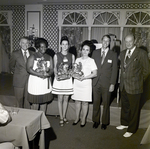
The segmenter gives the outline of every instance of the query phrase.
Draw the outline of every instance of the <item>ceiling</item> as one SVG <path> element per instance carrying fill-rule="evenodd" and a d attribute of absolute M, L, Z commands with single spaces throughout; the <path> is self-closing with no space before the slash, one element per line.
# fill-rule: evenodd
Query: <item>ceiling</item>
<path fill-rule="evenodd" d="M 150 3 L 150 0 L 0 0 L 0 5 L 18 5 L 33 4 L 95 4 L 108 3 L 106 4 L 115 3 Z"/>

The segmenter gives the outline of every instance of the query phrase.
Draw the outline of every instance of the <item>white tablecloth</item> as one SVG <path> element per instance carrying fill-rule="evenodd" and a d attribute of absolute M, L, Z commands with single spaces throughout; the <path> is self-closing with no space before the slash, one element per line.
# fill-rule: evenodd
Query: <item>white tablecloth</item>
<path fill-rule="evenodd" d="M 142 139 L 140 144 L 149 144 L 150 142 L 150 124 L 146 131 Z"/>
<path fill-rule="evenodd" d="M 0 129 L 0 142 L 6 142 L 4 141 L 11 142 L 16 146 L 22 146 L 23 148 L 24 149 L 29 149 L 29 144 L 28 142 L 34 139 L 37 132 L 40 131 L 41 131 L 40 139 L 39 143 L 40 149 L 44 149 L 45 148 L 44 129 L 46 129 L 50 127 L 50 124 L 45 115 L 44 112 L 35 110 L 24 109 L 20 108 L 18 114 L 14 115 L 12 115 L 12 121 L 8 124 L 5 126 L 1 126 Z M 11 111 L 11 107 L 7 107 L 5 108 L 9 111 Z"/>

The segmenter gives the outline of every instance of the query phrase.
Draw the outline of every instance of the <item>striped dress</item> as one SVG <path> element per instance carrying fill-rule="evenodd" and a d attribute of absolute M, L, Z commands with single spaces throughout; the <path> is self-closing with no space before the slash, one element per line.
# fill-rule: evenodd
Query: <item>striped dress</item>
<path fill-rule="evenodd" d="M 53 86 L 52 90 L 52 94 L 61 95 L 69 95 L 73 94 L 73 87 L 72 78 L 64 80 L 59 81 L 54 78 Z M 64 55 L 60 52 L 56 54 L 57 56 L 57 67 L 56 65 L 57 69 L 58 69 L 58 68 L 61 63 L 68 64 L 70 68 L 72 65 L 72 54 L 68 53 L 67 55 Z"/>

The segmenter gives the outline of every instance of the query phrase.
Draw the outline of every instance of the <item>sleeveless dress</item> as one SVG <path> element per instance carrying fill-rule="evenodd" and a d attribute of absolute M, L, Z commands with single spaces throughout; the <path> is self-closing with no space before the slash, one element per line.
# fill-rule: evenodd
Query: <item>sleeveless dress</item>
<path fill-rule="evenodd" d="M 81 81 L 80 81 L 76 79 L 74 79 L 74 93 L 71 98 L 74 100 L 82 101 L 91 102 L 92 102 L 92 79 L 88 79 Z M 93 59 L 89 57 L 86 59 L 82 59 L 82 57 L 78 58 L 77 58 L 75 63 L 79 64 L 77 63 L 81 62 L 82 64 L 82 71 L 84 74 L 84 76 L 86 76 L 90 75 L 93 70 L 97 70 L 97 67 L 95 63 L 94 59 Z"/>
<path fill-rule="evenodd" d="M 29 75 L 28 84 L 28 101 L 31 103 L 39 104 L 49 102 L 51 101 L 53 97 L 51 93 L 52 89 L 51 82 L 51 78 L 45 78 L 45 79 L 35 76 L 31 74 Z M 37 56 L 39 55 L 36 52 L 34 55 L 34 59 L 33 70 L 36 70 L 38 67 L 37 62 L 38 64 L 38 60 L 41 60 L 41 58 Z M 47 63 L 47 67 L 49 67 L 51 65 L 50 62 L 50 56 L 46 54 L 44 54 L 44 61 L 48 62 Z"/>
<path fill-rule="evenodd" d="M 54 80 L 53 85 L 52 94 L 61 95 L 69 95 L 73 94 L 73 90 L 72 77 L 69 79 L 58 81 L 55 77 Z M 61 63 L 68 64 L 70 69 L 72 66 L 72 54 L 68 53 L 67 55 L 64 55 L 60 52 L 59 52 L 56 54 L 57 58 L 57 70 Z"/>

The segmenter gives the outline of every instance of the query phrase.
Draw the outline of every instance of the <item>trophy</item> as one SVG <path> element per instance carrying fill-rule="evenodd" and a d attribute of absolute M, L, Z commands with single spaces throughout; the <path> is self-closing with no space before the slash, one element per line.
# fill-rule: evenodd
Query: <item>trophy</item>
<path fill-rule="evenodd" d="M 62 62 L 59 66 L 58 68 L 57 75 L 57 80 L 60 80 L 58 81 L 63 80 L 70 79 L 72 75 L 72 71 L 69 67 L 69 65 Z"/>
<path fill-rule="evenodd" d="M 46 75 L 47 75 L 48 70 L 49 72 L 49 67 L 47 67 L 47 63 L 44 59 L 43 56 L 42 58 L 37 60 L 37 69 L 34 71 L 39 72 L 43 72 L 44 77 Z"/>
<path fill-rule="evenodd" d="M 82 75 L 83 77 L 84 72 L 83 74 L 82 67 L 82 63 L 80 61 L 78 64 L 76 63 L 73 64 L 72 72 L 72 76 L 77 79 L 81 77 Z"/>

